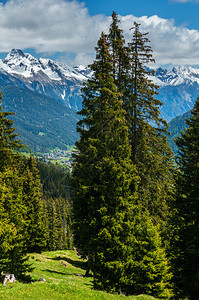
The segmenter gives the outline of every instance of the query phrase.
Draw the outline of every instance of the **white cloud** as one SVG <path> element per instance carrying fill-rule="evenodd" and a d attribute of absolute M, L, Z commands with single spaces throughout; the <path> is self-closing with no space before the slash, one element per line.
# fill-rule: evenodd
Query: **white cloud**
<path fill-rule="evenodd" d="M 148 17 L 144 16 L 140 18 L 137 18 L 131 15 L 122 17 L 122 23 L 124 32 L 127 39 L 130 40 L 131 34 L 128 29 L 134 21 L 135 21 L 141 24 L 140 30 L 144 32 L 149 32 L 148 36 L 151 42 L 151 46 L 154 52 L 154 56 L 158 64 L 182 64 L 199 65 L 199 31 L 195 30 L 191 30 L 182 26 L 176 27 L 173 20 L 169 20 L 161 18 L 157 16 Z"/>
<path fill-rule="evenodd" d="M 89 64 L 93 58 L 94 48 L 102 30 L 106 32 L 112 18 L 101 15 L 90 16 L 87 9 L 84 4 L 77 1 L 61 0 L 10 0 L 6 5 L 0 4 L 0 33 L 1 39 L 0 48 L 0 52 L 7 52 L 14 48 L 18 48 L 22 49 L 33 48 L 40 53 L 45 52 L 50 53 L 60 51 L 63 60 L 69 61 L 73 64 Z M 149 32 L 149 36 L 154 54 L 157 64 L 191 64 L 189 65 L 199 64 L 199 32 L 196 30 L 190 30 L 185 27 L 176 27 L 173 20 L 162 19 L 157 16 L 147 17 L 145 16 L 138 18 L 132 15 L 120 17 L 123 30 L 127 41 L 131 40 L 132 32 L 128 30 L 133 26 L 133 22 L 136 21 L 141 24 L 141 30 L 144 32 Z M 69 55 L 74 52 L 76 55 Z M 67 53 L 63 57 L 63 52 Z"/>
<path fill-rule="evenodd" d="M 108 21 L 106 17 L 102 15 L 98 15 L 93 17 L 89 16 L 87 8 L 82 4 L 76 1 L 54 0 L 11 0 L 4 6 L 0 4 L 0 31 L 1 41 L 0 52 L 6 52 L 13 48 L 20 48 L 24 49 L 34 47 L 39 52 L 67 51 L 76 53 L 90 51 L 90 48 L 95 46 L 96 36 L 99 36 L 101 31 L 105 29 Z"/>

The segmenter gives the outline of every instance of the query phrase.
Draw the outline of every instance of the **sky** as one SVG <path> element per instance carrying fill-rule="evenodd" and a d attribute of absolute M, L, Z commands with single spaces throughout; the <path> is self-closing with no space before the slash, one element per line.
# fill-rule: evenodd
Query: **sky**
<path fill-rule="evenodd" d="M 54 59 L 73 66 L 81 64 L 85 66 L 92 62 L 95 57 L 95 53 L 94 49 L 102 31 L 108 34 L 112 11 L 116 12 L 121 22 L 120 25 L 127 43 L 131 41 L 132 33 L 130 29 L 135 21 L 140 24 L 140 30 L 144 33 L 148 32 L 154 57 L 156 61 L 156 67 L 160 66 L 183 65 L 199 66 L 199 21 L 198 17 L 199 9 L 199 0 L 95 0 L 87 0 L 83 1 L 71 0 L 1 0 L 0 5 L 0 58 L 4 58 L 11 49 L 20 49 L 33 55 L 38 58 L 43 57 Z"/>

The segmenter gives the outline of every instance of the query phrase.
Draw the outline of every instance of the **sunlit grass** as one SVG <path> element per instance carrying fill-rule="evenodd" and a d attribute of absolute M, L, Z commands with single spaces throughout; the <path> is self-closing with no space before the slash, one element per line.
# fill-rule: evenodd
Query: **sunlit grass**
<path fill-rule="evenodd" d="M 22 283 L 18 282 L 14 283 L 7 283 L 6 287 L 0 284 L 0 299 L 11 300 L 24 300 L 28 299 L 43 300 L 56 300 L 69 299 L 85 300 L 89 299 L 98 300 L 110 299 L 117 300 L 115 299 L 144 300 L 151 300 L 155 298 L 146 295 L 132 296 L 127 297 L 122 295 L 114 295 L 99 291 L 93 290 L 92 283 L 92 277 L 84 277 L 85 269 L 85 262 L 79 258 L 73 250 L 67 251 L 61 250 L 63 251 L 45 252 L 41 254 L 30 254 L 30 261 L 35 268 L 31 274 L 32 279 L 32 283 Z M 46 282 L 40 282 L 38 281 L 40 277 L 45 278 Z"/>

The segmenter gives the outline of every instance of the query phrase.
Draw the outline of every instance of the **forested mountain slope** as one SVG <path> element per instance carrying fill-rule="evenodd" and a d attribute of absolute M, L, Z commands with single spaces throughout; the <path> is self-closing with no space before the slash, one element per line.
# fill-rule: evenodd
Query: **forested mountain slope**
<path fill-rule="evenodd" d="M 175 118 L 169 122 L 169 130 L 171 134 L 171 135 L 168 136 L 168 138 L 170 146 L 175 154 L 177 154 L 178 149 L 175 142 L 175 139 L 180 135 L 181 131 L 184 131 L 187 126 L 186 122 L 184 121 L 190 117 L 191 113 L 190 110 L 182 115 L 180 115 Z"/>
<path fill-rule="evenodd" d="M 78 137 L 75 129 L 78 118 L 74 110 L 71 109 L 55 99 L 12 84 L 7 84 L 0 79 L 0 89 L 3 93 L 4 99 L 2 102 L 3 109 L 7 111 L 11 111 L 15 113 L 13 117 L 17 133 L 20 133 L 20 138 L 22 139 L 22 143 L 27 145 L 35 151 L 39 151 L 41 152 L 51 148 L 60 147 L 58 148 L 66 149 L 66 144 L 70 145 L 74 144 Z"/>

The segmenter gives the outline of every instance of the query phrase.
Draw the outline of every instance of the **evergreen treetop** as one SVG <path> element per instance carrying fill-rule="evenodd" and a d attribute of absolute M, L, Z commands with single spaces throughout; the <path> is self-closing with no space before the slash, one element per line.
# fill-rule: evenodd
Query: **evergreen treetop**
<path fill-rule="evenodd" d="M 19 145 L 20 140 L 16 140 L 16 137 L 20 134 L 13 133 L 15 132 L 15 128 L 12 127 L 14 122 L 14 121 L 6 117 L 13 115 L 14 115 L 14 113 L 8 112 L 3 111 L 1 106 L 3 98 L 2 93 L 0 93 L 0 138 L 1 136 L 0 143 L 0 150 L 2 150 L 4 148 L 15 150 L 21 147 L 21 145 Z"/>
<path fill-rule="evenodd" d="M 7 165 L 8 167 L 11 163 L 11 158 L 14 154 L 13 150 L 15 150 L 19 149 L 22 145 L 20 145 L 20 140 L 16 140 L 16 137 L 19 135 L 15 133 L 15 129 L 13 126 L 14 121 L 8 118 L 10 116 L 14 114 L 15 113 L 5 112 L 3 111 L 1 106 L 2 102 L 1 100 L 3 99 L 2 93 L 0 93 L 0 170 L 4 170 L 2 169 Z"/>
<path fill-rule="evenodd" d="M 112 58 L 113 70 L 113 76 L 115 80 L 115 84 L 117 87 L 119 93 L 123 100 L 125 99 L 126 84 L 128 76 L 128 74 L 130 70 L 130 62 L 128 52 L 128 48 L 129 47 L 125 46 L 125 41 L 122 30 L 119 27 L 120 19 L 119 21 L 118 16 L 114 11 L 112 14 L 112 22 L 110 26 L 108 37 L 108 41 L 109 51 Z"/>

